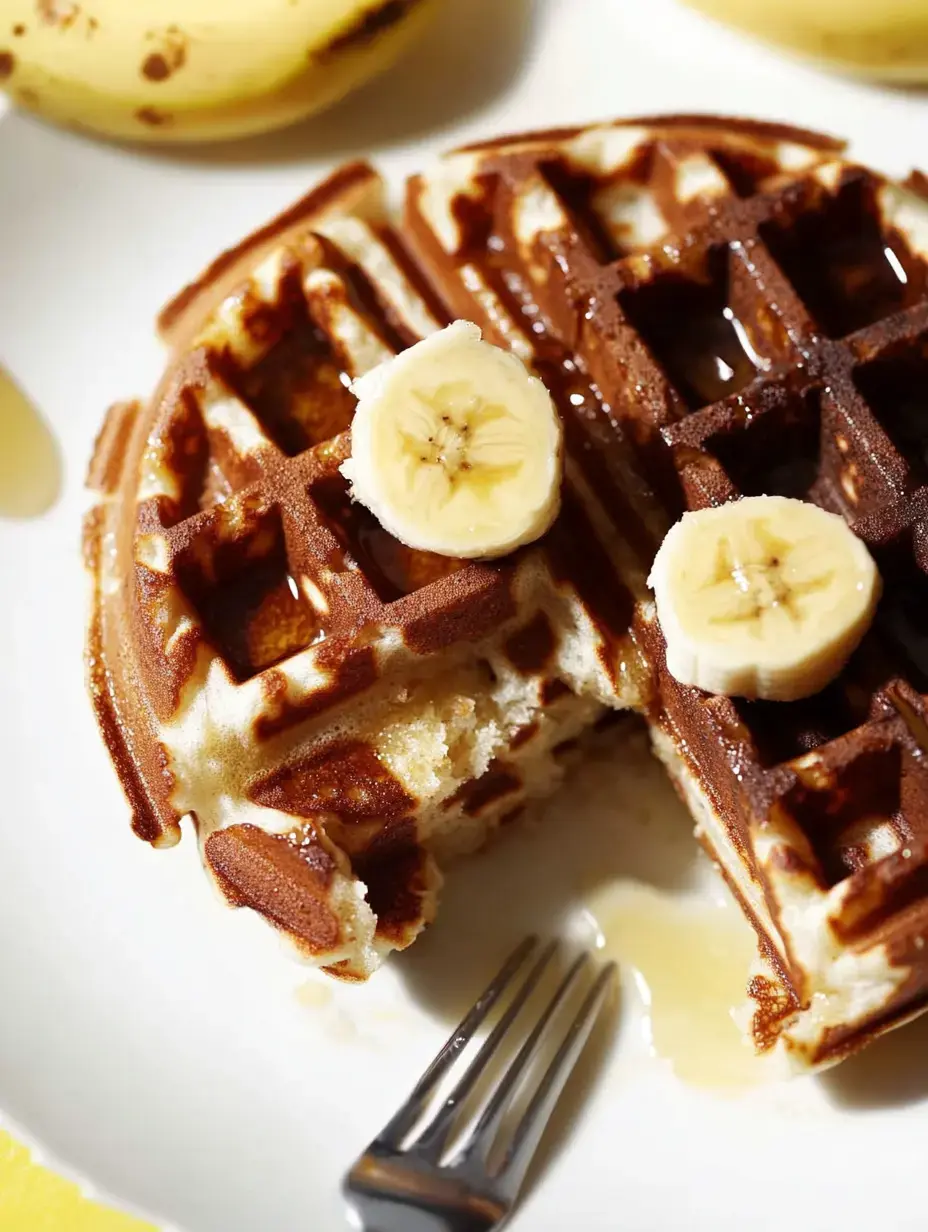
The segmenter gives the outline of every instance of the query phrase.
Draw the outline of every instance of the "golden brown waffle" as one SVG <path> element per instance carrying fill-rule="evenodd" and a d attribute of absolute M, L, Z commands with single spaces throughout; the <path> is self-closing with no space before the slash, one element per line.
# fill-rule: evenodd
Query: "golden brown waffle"
<path fill-rule="evenodd" d="M 91 682 L 101 724 L 133 805 L 135 831 L 156 845 L 175 842 L 184 816 L 196 825 L 207 867 L 229 901 L 257 909 L 295 939 L 306 954 L 345 978 L 364 978 L 387 950 L 408 944 L 433 912 L 438 880 L 435 858 L 474 848 L 532 794 L 551 792 L 567 748 L 610 705 L 642 705 L 644 681 L 629 634 L 635 594 L 642 595 L 653 539 L 627 504 L 617 480 L 608 510 L 592 493 L 579 464 L 567 485 L 562 516 L 542 544 L 489 566 L 411 551 L 390 537 L 361 506 L 351 504 L 338 467 L 347 455 L 354 400 L 346 385 L 355 377 L 447 322 L 448 310 L 428 286 L 383 212 L 381 183 L 369 167 L 346 168 L 276 225 L 221 261 L 161 315 L 176 353 L 151 403 L 114 407 L 99 442 L 90 481 L 103 497 L 87 522 L 87 549 L 97 587 L 90 638 Z M 619 475 L 630 463 L 622 440 L 599 429 L 598 467 Z M 597 397 L 579 371 L 560 398 L 564 415 Z"/>
<path fill-rule="evenodd" d="M 530 312 L 554 347 L 566 346 L 596 382 L 608 415 L 639 449 L 641 464 L 671 514 L 761 492 L 802 497 L 845 516 L 877 556 L 887 586 L 876 626 L 838 681 L 817 697 L 791 704 L 741 703 L 680 686 L 664 669 L 662 634 L 646 607 L 636 633 L 655 678 L 650 716 L 655 744 L 696 816 L 698 831 L 757 927 L 776 976 L 758 975 L 753 1032 L 762 1047 L 782 1036 L 800 1063 L 833 1061 L 868 1037 L 922 1008 L 928 998 L 928 786 L 925 702 L 928 644 L 919 629 L 928 561 L 928 414 L 919 401 L 928 391 L 928 207 L 922 177 L 902 188 L 842 159 L 834 143 L 804 134 L 683 119 L 529 138 L 451 155 L 440 172 L 412 184 L 409 224 L 455 311 L 467 312 L 476 286 L 480 325 Z"/>
<path fill-rule="evenodd" d="M 782 1039 L 800 1063 L 827 1062 L 924 1006 L 928 998 L 924 678 L 928 657 L 913 613 L 925 591 L 926 430 L 909 392 L 928 379 L 927 208 L 921 179 L 900 187 L 842 159 L 839 142 L 777 126 L 682 116 L 509 138 L 452 154 L 410 185 L 402 240 L 387 225 L 372 172 L 352 167 L 182 296 L 166 318 L 179 351 L 157 395 L 145 411 L 114 411 L 102 437 L 93 480 L 105 496 L 88 523 L 88 550 L 99 583 L 90 648 L 97 708 L 145 838 L 173 839 L 181 816 L 195 813 L 207 864 L 229 899 L 260 910 L 341 975 L 364 976 L 384 950 L 409 942 L 434 909 L 435 857 L 474 846 L 529 795 L 552 789 L 561 748 L 611 706 L 641 709 L 709 847 L 760 933 L 768 969 L 755 980 L 754 1036 L 763 1047 Z M 563 516 L 542 543 L 491 566 L 432 559 L 400 547 L 347 501 L 337 471 L 352 410 L 343 382 L 455 315 L 473 320 L 535 367 L 553 393 L 566 424 L 567 480 Z M 877 555 L 887 585 L 877 624 L 840 679 L 815 699 L 786 705 L 732 702 L 677 685 L 664 670 L 662 640 L 640 582 L 663 530 L 683 510 L 764 491 L 800 496 L 843 514 Z M 215 306 L 246 269 L 245 290 Z"/>

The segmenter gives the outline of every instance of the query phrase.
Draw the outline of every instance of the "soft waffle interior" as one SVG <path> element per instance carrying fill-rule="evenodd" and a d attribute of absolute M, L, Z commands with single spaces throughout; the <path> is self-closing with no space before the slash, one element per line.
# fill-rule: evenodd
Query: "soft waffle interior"
<path fill-rule="evenodd" d="M 443 324 L 450 315 L 385 222 L 336 218 L 271 253 L 191 340 L 159 394 L 141 448 L 138 529 L 133 550 L 154 717 L 172 769 L 171 814 L 195 818 L 207 865 L 229 900 L 260 910 L 292 936 L 306 953 L 345 978 L 364 978 L 388 949 L 408 944 L 434 911 L 438 860 L 476 848 L 531 797 L 551 792 L 577 737 L 611 705 L 642 707 L 646 682 L 630 631 L 635 594 L 641 594 L 648 556 L 631 548 L 613 510 L 591 491 L 580 463 L 566 486 L 564 515 L 542 545 L 489 565 L 411 550 L 390 536 L 363 507 L 352 502 L 338 466 L 349 454 L 353 378 Z M 597 396 L 579 370 L 561 397 L 567 413 Z M 626 465 L 618 440 L 606 459 L 614 466 Z M 582 559 L 573 550 L 578 535 L 587 545 Z"/>
<path fill-rule="evenodd" d="M 784 1033 L 799 1058 L 827 1061 L 925 1003 L 928 967 L 921 954 L 928 925 L 928 815 L 924 758 L 928 653 L 919 600 L 928 593 L 927 407 L 926 201 L 919 180 L 904 189 L 842 159 L 836 142 L 774 127 L 680 119 L 536 135 L 459 151 L 410 184 L 402 242 L 377 211 L 315 222 L 225 302 L 174 370 L 143 452 L 135 558 L 162 684 L 150 689 L 158 728 L 174 769 L 173 811 L 195 813 L 209 866 L 229 898 L 261 910 L 342 976 L 366 976 L 384 951 L 408 943 L 434 910 L 438 857 L 475 847 L 530 796 L 550 791 L 577 736 L 611 707 L 643 709 L 703 838 L 757 926 L 780 988 L 754 1019 L 759 1043 Z M 347 380 L 457 315 L 471 319 L 535 367 L 559 404 L 568 443 L 563 517 L 540 545 L 493 566 L 410 553 L 349 502 L 338 471 L 353 408 Z M 708 697 L 672 681 L 642 583 L 660 535 L 682 511 L 762 492 L 802 497 L 844 516 L 877 556 L 886 587 L 876 625 L 838 680 L 819 696 L 783 707 Z M 270 906 L 289 875 L 260 832 L 298 852 L 301 892 L 339 918 L 315 949 L 299 911 Z M 390 782 L 367 800 L 362 758 L 370 751 Z M 339 764 L 354 765 L 346 797 L 339 796 Z"/>

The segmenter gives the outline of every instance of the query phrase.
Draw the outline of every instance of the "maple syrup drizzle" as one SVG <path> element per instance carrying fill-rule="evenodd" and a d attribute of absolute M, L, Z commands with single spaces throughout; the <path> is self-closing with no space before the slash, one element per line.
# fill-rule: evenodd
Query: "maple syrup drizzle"
<path fill-rule="evenodd" d="M 731 1010 L 745 1004 L 750 970 L 756 953 L 756 936 L 734 906 L 688 901 L 641 884 L 627 883 L 603 892 L 588 905 L 595 924 L 600 957 L 614 959 L 632 977 L 643 1007 L 643 1030 L 651 1053 L 668 1062 L 676 1076 L 691 1086 L 728 1091 L 756 1085 L 765 1077 L 765 1063 L 754 1055 L 732 1018 Z"/>
<path fill-rule="evenodd" d="M 0 365 L 0 517 L 22 519 L 41 516 L 55 503 L 60 491 L 62 475 L 60 454 L 55 439 L 40 413 L 5 369 Z"/>

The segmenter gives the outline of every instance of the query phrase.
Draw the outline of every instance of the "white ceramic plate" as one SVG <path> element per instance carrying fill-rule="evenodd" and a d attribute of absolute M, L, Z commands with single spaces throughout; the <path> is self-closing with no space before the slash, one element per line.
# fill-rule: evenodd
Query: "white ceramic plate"
<path fill-rule="evenodd" d="M 396 181 L 434 150 L 467 137 L 623 114 L 705 110 L 785 119 L 850 135 L 861 157 L 898 173 L 927 154 L 928 97 L 850 84 L 778 58 L 663 2 L 640 6 L 629 0 L 451 0 L 447 21 L 404 66 L 311 126 L 211 153 L 130 151 L 60 133 L 18 115 L 0 122 L 0 355 L 53 424 L 67 471 L 62 499 L 42 521 L 0 524 L 0 774 L 0 1108 L 56 1159 L 125 1203 L 192 1232 L 325 1232 L 343 1227 L 336 1178 L 404 1094 L 461 1007 L 528 923 L 579 927 L 591 885 L 629 874 L 677 889 L 701 877 L 683 835 L 687 825 L 655 771 L 619 772 L 603 760 L 536 831 L 516 834 L 451 876 L 443 918 L 429 936 L 365 988 L 324 991 L 287 957 L 270 930 L 221 906 L 208 891 L 189 838 L 174 853 L 156 854 L 130 836 L 123 804 L 84 698 L 81 663 L 83 585 L 77 552 L 84 467 L 106 403 L 150 388 L 161 358 L 150 327 L 158 305 L 214 253 L 296 196 L 340 159 L 369 153 Z M 606 1050 L 570 1133 L 561 1132 L 515 1226 L 545 1232 L 580 1226 L 592 1232 L 678 1228 L 815 1230 L 924 1227 L 920 1184 L 928 1119 L 928 1032 L 916 1023 L 828 1079 L 753 1089 L 733 1098 L 689 1088 L 647 1056 L 629 992 L 614 1045 Z"/>

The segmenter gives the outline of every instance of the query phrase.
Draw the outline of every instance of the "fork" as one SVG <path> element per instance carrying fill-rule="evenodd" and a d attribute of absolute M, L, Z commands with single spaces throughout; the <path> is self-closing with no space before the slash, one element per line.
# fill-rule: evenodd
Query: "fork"
<path fill-rule="evenodd" d="M 500 1226 L 511 1214 L 545 1128 L 617 977 L 616 963 L 607 963 L 595 978 L 548 1067 L 538 1081 L 527 1107 L 510 1133 L 502 1132 L 504 1120 L 519 1086 L 559 1010 L 591 966 L 589 953 L 576 957 L 509 1066 L 496 1081 L 466 1139 L 447 1162 L 444 1158 L 463 1104 L 472 1093 L 559 950 L 557 941 L 539 950 L 539 939 L 530 936 L 515 950 L 425 1071 L 407 1100 L 350 1169 L 343 1182 L 343 1193 L 365 1232 L 487 1232 Z M 531 969 L 503 1014 L 446 1099 L 408 1143 L 439 1086 L 493 1008 L 531 959 Z"/>

